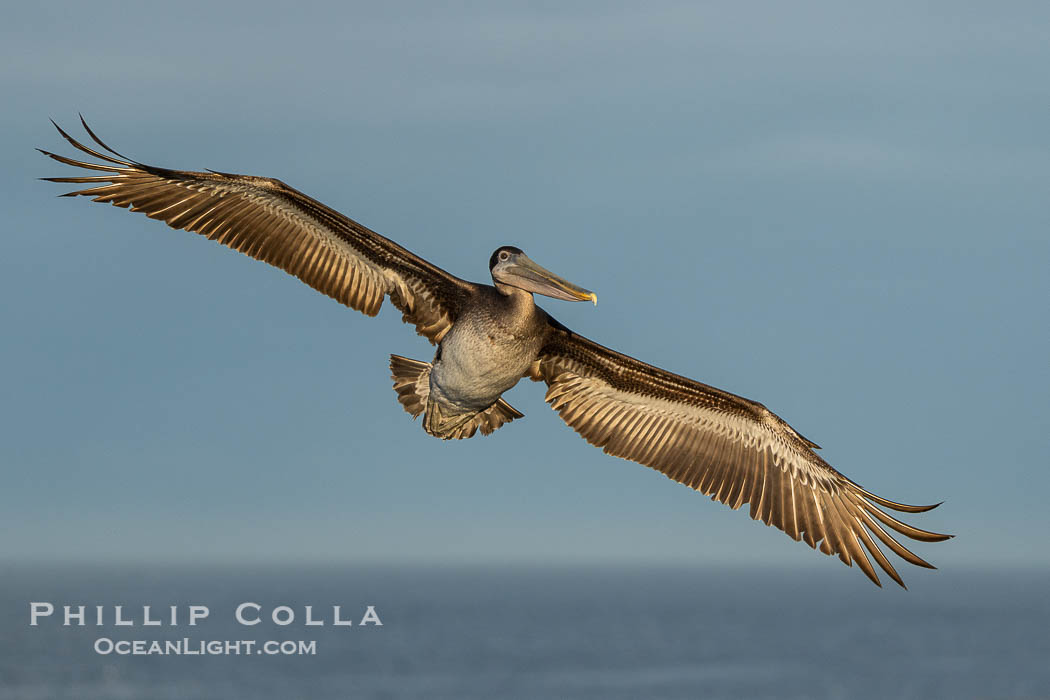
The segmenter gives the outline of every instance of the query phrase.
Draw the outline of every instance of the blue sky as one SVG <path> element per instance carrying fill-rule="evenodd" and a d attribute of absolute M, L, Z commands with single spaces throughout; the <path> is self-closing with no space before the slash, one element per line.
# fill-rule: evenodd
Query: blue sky
<path fill-rule="evenodd" d="M 351 312 L 278 271 L 196 237 L 114 208 L 54 197 L 59 187 L 33 179 L 64 172 L 31 148 L 68 151 L 46 119 L 74 127 L 78 110 L 116 150 L 148 163 L 276 176 L 464 278 L 487 281 L 486 260 L 501 243 L 519 244 L 537 262 L 599 293 L 599 307 L 543 300 L 551 314 L 584 335 L 668 369 L 761 401 L 823 447 L 826 460 L 875 493 L 906 502 L 948 502 L 915 524 L 960 536 L 917 550 L 941 566 L 1047 565 L 1048 418 L 1050 106 L 1046 5 L 882 3 L 866 9 L 834 3 L 526 4 L 366 4 L 184 3 L 144 6 L 105 3 L 12 7 L 0 36 L 5 254 L 0 260 L 0 353 L 4 366 L 1 517 L 4 559 L 182 561 L 601 561 L 708 565 L 757 562 L 843 569 L 804 547 L 651 471 L 589 448 L 542 402 L 543 387 L 525 382 L 506 396 L 527 417 L 488 438 L 446 444 L 427 437 L 397 404 L 385 367 L 390 352 L 428 360 L 433 350 L 387 307 L 377 320 Z"/>

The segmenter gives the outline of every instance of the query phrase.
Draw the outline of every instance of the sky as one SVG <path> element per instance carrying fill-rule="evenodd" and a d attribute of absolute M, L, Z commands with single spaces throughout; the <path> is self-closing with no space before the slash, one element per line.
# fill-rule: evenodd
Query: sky
<path fill-rule="evenodd" d="M 644 467 L 605 455 L 583 442 L 543 402 L 543 386 L 524 381 L 505 397 L 527 416 L 487 437 L 443 443 L 427 436 L 398 405 L 386 368 L 391 352 L 428 361 L 434 352 L 388 304 L 375 320 L 342 307 L 285 274 L 204 240 L 112 207 L 56 197 L 62 187 L 35 179 L 69 173 L 33 148 L 72 154 L 47 119 L 80 134 L 77 112 L 114 148 L 147 164 L 276 176 L 461 277 L 488 282 L 487 259 L 502 244 L 519 245 L 538 263 L 598 293 L 598 307 L 543 299 L 540 305 L 582 335 L 659 366 L 762 402 L 823 448 L 823 458 L 860 484 L 895 501 L 946 504 L 910 522 L 957 538 L 915 550 L 942 568 L 1050 565 L 1045 495 L 1050 489 L 1048 214 L 1050 11 L 1043 3 L 883 3 L 865 8 L 837 3 L 316 3 L 93 3 L 12 5 L 0 33 L 0 80 L 4 256 L 0 256 L 0 358 L 5 368 L 0 406 L 0 525 L 4 561 L 307 562 L 611 562 L 708 566 L 757 563 L 805 567 L 847 580 L 856 573 Z M 915 570 L 903 572 L 909 583 L 940 580 Z"/>

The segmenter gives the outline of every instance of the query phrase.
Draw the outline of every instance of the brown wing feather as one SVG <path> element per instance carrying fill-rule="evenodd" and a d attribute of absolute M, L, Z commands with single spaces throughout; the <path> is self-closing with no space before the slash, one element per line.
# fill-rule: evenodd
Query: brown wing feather
<path fill-rule="evenodd" d="M 865 549 L 882 569 L 902 587 L 903 581 L 868 532 L 912 565 L 934 568 L 890 536 L 875 520 L 902 535 L 923 541 L 941 541 L 951 537 L 910 527 L 879 509 L 879 505 L 906 512 L 920 512 L 936 506 L 910 506 L 874 496 L 835 470 L 813 451 L 815 445 L 762 405 L 660 369 L 611 350 L 578 335 L 551 319 L 552 330 L 529 376 L 549 384 L 546 399 L 566 423 L 590 443 L 615 456 L 642 463 L 735 509 L 749 502 L 751 517 L 773 526 L 827 554 L 836 554 L 849 566 L 854 561 L 874 583 L 881 585 Z"/>
<path fill-rule="evenodd" d="M 63 196 L 86 196 L 161 220 L 174 228 L 192 231 L 282 269 L 343 304 L 374 317 L 379 312 L 386 295 L 420 333 L 436 344 L 446 333 L 473 292 L 474 285 L 453 276 L 367 228 L 275 179 L 215 172 L 191 172 L 154 167 L 126 159 L 105 145 L 81 120 L 90 137 L 111 156 L 82 144 L 55 125 L 69 144 L 105 163 L 83 162 L 45 151 L 40 152 L 61 163 L 101 172 L 105 175 L 43 178 L 52 182 L 87 183 L 93 186 Z"/>

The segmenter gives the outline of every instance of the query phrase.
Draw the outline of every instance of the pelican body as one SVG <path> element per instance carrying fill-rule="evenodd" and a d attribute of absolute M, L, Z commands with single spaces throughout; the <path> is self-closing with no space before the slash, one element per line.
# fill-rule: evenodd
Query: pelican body
<path fill-rule="evenodd" d="M 490 272 L 495 286 L 475 285 L 460 316 L 440 342 L 433 363 L 425 366 L 398 356 L 391 367 L 399 394 L 413 404 L 409 412 L 416 416 L 421 406 L 425 413 L 423 427 L 429 434 L 446 439 L 470 438 L 479 426 L 486 435 L 503 423 L 524 416 L 501 399 L 502 394 L 517 384 L 537 360 L 552 327 L 550 317 L 534 303 L 533 293 L 543 293 L 571 300 L 596 300 L 596 295 L 561 278 L 536 264 L 518 248 L 504 245 L 490 257 Z M 412 386 L 416 401 L 400 390 Z"/>
<path fill-rule="evenodd" d="M 178 229 L 194 232 L 279 268 L 347 306 L 374 317 L 386 298 L 437 348 L 432 363 L 391 355 L 390 367 L 398 400 L 430 435 L 448 440 L 489 433 L 524 415 L 508 404 L 502 395 L 525 377 L 547 384 L 546 402 L 583 438 L 609 454 L 642 464 L 735 509 L 749 503 L 750 516 L 852 566 L 854 561 L 875 584 L 881 585 L 872 560 L 902 587 L 904 583 L 879 544 L 913 565 L 934 568 L 890 533 L 930 543 L 951 537 L 907 525 L 882 509 L 916 514 L 937 507 L 907 505 L 876 496 L 830 466 L 816 452 L 818 447 L 761 404 L 666 371 L 606 348 L 564 327 L 534 303 L 534 293 L 566 301 L 597 301 L 595 294 L 547 271 L 514 246 L 497 248 L 488 261 L 493 285 L 467 283 L 276 179 L 223 173 L 171 170 L 129 160 L 104 144 L 81 119 L 86 132 L 103 151 L 84 145 L 55 125 L 69 144 L 103 162 L 81 161 L 41 150 L 56 161 L 102 174 L 44 178 L 53 182 L 88 183 L 90 187 L 66 193 L 138 211 Z"/>

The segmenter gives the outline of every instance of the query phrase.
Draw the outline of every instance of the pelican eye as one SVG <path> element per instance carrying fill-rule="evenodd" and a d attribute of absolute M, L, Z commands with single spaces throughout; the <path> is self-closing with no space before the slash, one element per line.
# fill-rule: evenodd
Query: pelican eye
<path fill-rule="evenodd" d="M 510 258 L 510 254 L 508 251 L 504 250 L 499 253 L 499 260 L 504 262 L 508 260 Z"/>

